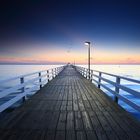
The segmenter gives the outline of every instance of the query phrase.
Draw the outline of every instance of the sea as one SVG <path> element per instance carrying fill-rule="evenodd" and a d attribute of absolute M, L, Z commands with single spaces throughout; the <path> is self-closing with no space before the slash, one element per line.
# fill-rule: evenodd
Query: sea
<path fill-rule="evenodd" d="M 18 76 L 27 74 L 44 70 L 46 70 L 57 67 L 61 66 L 63 65 L 0 65 L 0 81 L 3 80 Z M 91 65 L 91 69 L 100 71 L 117 75 L 138 80 L 140 81 L 140 65 Z M 125 103 L 123 101 L 119 100 L 119 105 L 129 112 L 136 118 L 140 121 L 140 112 L 139 112 L 131 107 Z M 121 90 L 120 89 L 120 94 L 126 98 L 127 98 L 132 101 L 139 106 L 140 106 L 140 99 L 136 97 Z M 127 80 L 122 80 L 121 83 L 122 84 L 125 86 L 140 92 L 140 84 L 136 84 L 131 82 L 125 81 Z M 114 99 L 114 96 L 106 90 L 105 89 L 101 87 L 101 88 L 110 98 Z M 104 82 L 104 84 L 108 87 L 112 89 L 114 89 L 115 88 L 111 85 L 108 85 L 110 84 Z M 108 79 L 114 81 L 116 80 L 112 77 L 109 77 L 105 75 L 103 76 L 106 78 L 110 78 Z M 77 65 L 80 66 L 87 68 L 87 65 Z M 9 86 L 9 87 L 13 84 L 7 86 Z M 96 84 L 95 82 L 94 84 Z M 1 84 L 0 86 L 2 86 Z"/>

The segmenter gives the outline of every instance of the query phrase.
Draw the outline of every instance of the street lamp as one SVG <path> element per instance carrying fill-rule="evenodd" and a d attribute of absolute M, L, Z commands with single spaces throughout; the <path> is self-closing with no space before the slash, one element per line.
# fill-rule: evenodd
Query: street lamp
<path fill-rule="evenodd" d="M 90 81 L 90 47 L 91 43 L 87 41 L 86 40 L 85 45 L 88 46 L 88 77 Z"/>

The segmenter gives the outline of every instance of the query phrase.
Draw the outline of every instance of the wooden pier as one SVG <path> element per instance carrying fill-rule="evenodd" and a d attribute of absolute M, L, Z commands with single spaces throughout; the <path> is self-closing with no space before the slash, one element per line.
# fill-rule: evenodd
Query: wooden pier
<path fill-rule="evenodd" d="M 116 103 L 113 101 L 98 88 L 88 80 L 85 78 L 71 66 L 66 66 L 62 72 L 46 85 L 31 98 L 23 103 L 21 106 L 10 112 L 6 113 L 2 112 L 0 115 L 0 140 L 140 140 L 140 123 L 133 118 L 130 114 L 123 109 Z"/>

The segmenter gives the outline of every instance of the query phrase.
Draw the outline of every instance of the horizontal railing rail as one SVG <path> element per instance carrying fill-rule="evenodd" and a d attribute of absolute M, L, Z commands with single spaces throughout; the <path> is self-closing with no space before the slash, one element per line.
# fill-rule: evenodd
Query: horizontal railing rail
<path fill-rule="evenodd" d="M 1 86 L 5 84 L 5 83 L 14 82 L 12 81 L 16 80 L 20 83 L 8 88 L 1 89 L 0 94 L 0 100 L 4 100 L 2 99 L 5 98 L 13 94 L 14 93 L 18 93 L 9 100 L 1 104 L 0 105 L 0 112 L 1 112 L 8 108 L 18 101 L 22 99 L 25 100 L 27 95 L 33 91 L 37 92 L 40 89 L 51 80 L 57 76 L 64 68 L 66 66 L 60 66 L 62 67 L 57 67 L 55 68 L 42 71 L 32 73 L 15 77 L 0 81 L 0 84 Z M 35 76 L 33 77 L 31 79 L 31 76 Z M 27 86 L 31 85 L 30 86 L 30 87 Z"/>
<path fill-rule="evenodd" d="M 121 100 L 136 110 L 140 112 L 140 105 L 139 105 L 135 103 L 131 100 L 122 95 L 121 96 L 120 90 L 121 90 L 134 96 L 135 98 L 140 99 L 140 92 L 136 90 L 130 88 L 121 83 L 122 80 L 124 80 L 128 82 L 132 82 L 134 84 L 138 84 L 140 87 L 140 81 L 138 80 L 133 79 L 125 77 L 112 74 L 100 71 L 94 70 L 90 70 L 90 73 L 88 69 L 83 67 L 77 66 L 75 66 L 78 72 L 83 76 L 88 79 L 92 82 L 96 83 L 99 89 L 100 88 L 102 87 L 114 95 L 114 100 L 117 104 L 119 99 Z M 115 78 L 115 82 L 111 80 L 109 79 L 111 78 L 106 78 L 105 75 L 107 76 L 111 76 L 111 77 Z M 105 84 L 106 83 L 112 85 L 114 88 L 114 90 L 110 88 Z M 104 74 L 104 78 L 103 76 Z M 102 82 L 106 82 L 104 83 Z"/>

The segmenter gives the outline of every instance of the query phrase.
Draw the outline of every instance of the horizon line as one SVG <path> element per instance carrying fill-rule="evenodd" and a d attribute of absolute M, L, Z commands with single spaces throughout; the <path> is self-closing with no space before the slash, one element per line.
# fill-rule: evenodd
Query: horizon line
<path fill-rule="evenodd" d="M 68 62 L 68 63 L 62 62 L 58 62 L 52 63 L 54 62 L 50 63 L 52 62 L 48 63 L 35 63 L 21 62 L 0 62 L 0 65 L 64 65 L 69 63 L 74 65 L 87 65 L 87 63 L 72 63 Z M 91 65 L 140 65 L 140 63 L 91 63 Z"/>

